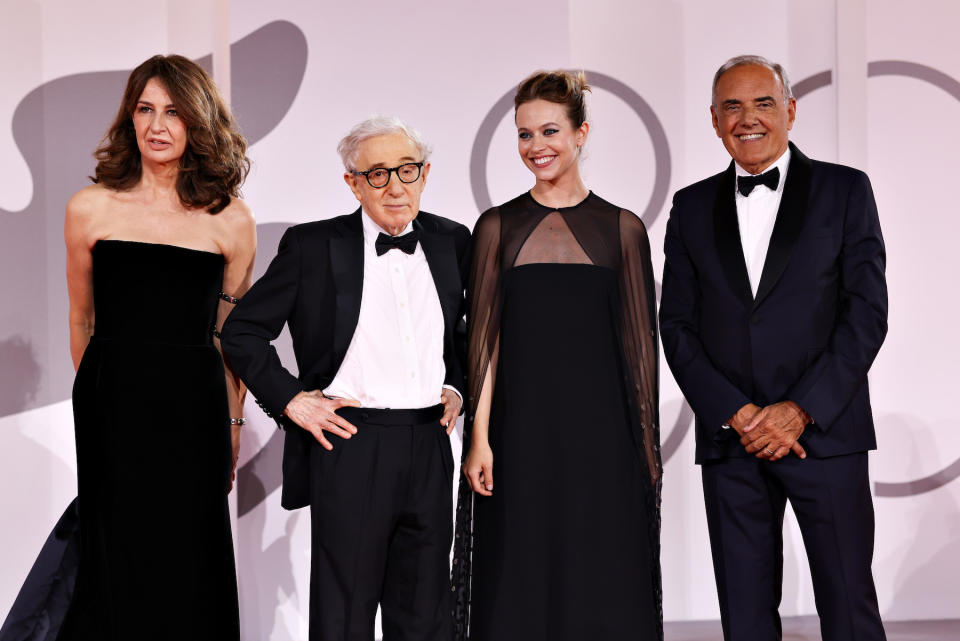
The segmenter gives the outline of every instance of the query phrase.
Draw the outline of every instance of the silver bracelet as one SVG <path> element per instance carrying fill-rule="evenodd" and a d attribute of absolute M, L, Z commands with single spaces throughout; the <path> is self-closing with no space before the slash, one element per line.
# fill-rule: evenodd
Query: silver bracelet
<path fill-rule="evenodd" d="M 243 416 L 238 418 L 230 418 L 229 421 L 229 425 L 233 426 L 234 425 L 244 426 L 246 424 L 246 420 Z"/>

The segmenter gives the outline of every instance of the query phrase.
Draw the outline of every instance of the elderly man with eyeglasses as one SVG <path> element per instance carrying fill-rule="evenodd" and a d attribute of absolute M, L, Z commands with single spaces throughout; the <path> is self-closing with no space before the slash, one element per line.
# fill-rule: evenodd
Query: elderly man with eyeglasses
<path fill-rule="evenodd" d="M 345 168 L 344 179 L 361 205 L 353 214 L 290 227 L 280 241 L 278 253 L 266 272 L 234 309 L 222 331 L 222 344 L 234 371 L 243 379 L 262 408 L 285 430 L 282 506 L 290 510 L 310 505 L 312 530 L 310 641 L 373 641 L 376 612 L 381 607 L 384 639 L 446 640 L 450 635 L 449 553 L 452 537 L 452 479 L 454 468 L 449 436 L 462 407 L 464 299 L 470 233 L 465 226 L 418 209 L 430 168 L 428 148 L 417 132 L 396 118 L 372 118 L 354 127 L 338 146 Z M 287 370 L 270 344 L 286 324 L 291 330 L 299 377 Z"/>

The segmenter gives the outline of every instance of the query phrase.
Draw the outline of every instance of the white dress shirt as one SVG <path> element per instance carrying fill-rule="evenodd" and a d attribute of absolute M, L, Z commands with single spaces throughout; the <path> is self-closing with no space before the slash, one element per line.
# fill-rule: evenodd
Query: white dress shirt
<path fill-rule="evenodd" d="M 782 196 L 791 154 L 789 147 L 764 173 L 770 171 L 775 167 L 779 168 L 780 179 L 776 189 L 772 190 L 764 185 L 757 185 L 746 198 L 735 188 L 735 196 L 740 237 L 751 289 L 755 298 L 757 292 Z M 751 175 L 735 162 L 735 173 L 737 177 Z"/>
<path fill-rule="evenodd" d="M 412 255 L 397 249 L 392 249 L 378 257 L 374 243 L 382 230 L 365 211 L 362 211 L 364 268 L 361 303 L 357 326 L 338 372 L 329 386 L 322 391 L 328 396 L 358 400 L 363 407 L 401 409 L 423 408 L 440 403 L 446 367 L 443 359 L 444 327 L 442 311 L 432 275 L 420 242 Z M 400 234 L 412 231 L 412 221 Z"/>
<path fill-rule="evenodd" d="M 780 178 L 776 189 L 772 190 L 764 185 L 756 185 L 747 197 L 743 196 L 736 187 L 736 181 L 734 187 L 740 238 L 752 293 L 755 298 L 757 292 L 782 196 L 791 154 L 789 147 L 777 160 L 762 173 L 770 171 L 775 167 L 779 168 Z M 737 177 L 751 175 L 735 162 L 735 173 Z M 730 429 L 730 424 L 723 424 L 723 429 Z"/>

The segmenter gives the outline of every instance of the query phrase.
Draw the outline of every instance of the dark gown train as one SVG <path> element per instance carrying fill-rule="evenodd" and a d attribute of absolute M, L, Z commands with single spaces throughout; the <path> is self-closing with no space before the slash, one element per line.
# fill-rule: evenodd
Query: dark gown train
<path fill-rule="evenodd" d="M 230 430 L 223 363 L 211 340 L 225 264 L 222 255 L 168 245 L 108 240 L 97 242 L 93 254 L 95 334 L 85 352 L 75 379 L 73 398 L 78 470 L 79 554 L 65 553 L 53 533 L 31 574 L 35 584 L 18 598 L 21 609 L 7 639 L 82 640 L 239 640 L 238 596 L 227 499 L 231 460 Z M 58 567 L 48 559 L 51 575 L 43 576 L 44 554 L 63 556 Z M 60 524 L 61 531 L 75 521 L 69 510 Z M 78 567 L 72 600 L 68 588 L 74 567 Z M 57 637 L 57 627 L 69 602 L 69 609 Z"/>
<path fill-rule="evenodd" d="M 577 206 L 558 210 L 540 205 L 528 193 L 482 214 L 474 233 L 474 263 L 470 289 L 470 395 L 474 408 L 487 366 L 496 372 L 489 436 L 494 458 L 494 496 L 476 496 L 461 482 L 455 543 L 454 581 L 458 638 L 479 641 L 609 641 L 662 639 L 659 551 L 659 494 L 661 470 L 657 421 L 657 359 L 653 281 L 647 234 L 639 218 L 591 194 Z"/>

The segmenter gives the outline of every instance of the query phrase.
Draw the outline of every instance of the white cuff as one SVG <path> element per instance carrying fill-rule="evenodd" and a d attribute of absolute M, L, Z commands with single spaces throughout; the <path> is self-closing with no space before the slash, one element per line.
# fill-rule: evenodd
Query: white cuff
<path fill-rule="evenodd" d="M 448 389 L 455 392 L 459 398 L 461 403 L 461 407 L 463 407 L 463 397 L 461 393 L 454 387 L 450 385 L 445 384 L 442 386 L 444 389 Z"/>

